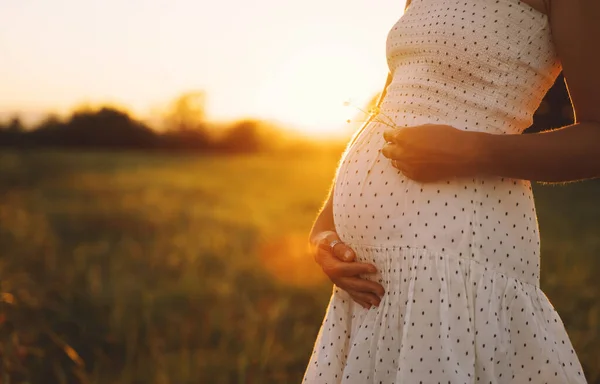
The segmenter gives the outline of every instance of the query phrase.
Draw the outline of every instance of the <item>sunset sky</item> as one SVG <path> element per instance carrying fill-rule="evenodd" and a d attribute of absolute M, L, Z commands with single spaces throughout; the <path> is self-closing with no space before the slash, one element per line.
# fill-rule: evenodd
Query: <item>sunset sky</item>
<path fill-rule="evenodd" d="M 51 111 L 62 113 L 82 103 L 97 104 L 107 102 L 124 106 L 143 119 L 155 114 L 177 95 L 190 90 L 206 90 L 208 117 L 214 120 L 227 120 L 251 116 L 275 119 L 312 131 L 339 129 L 356 112 L 342 105 L 348 98 L 361 105 L 383 86 L 386 76 L 385 39 L 389 30 L 403 12 L 404 0 L 306 0 L 298 1 L 266 0 L 125 0 L 0 0 L 0 117 L 19 110 L 30 116 Z"/>

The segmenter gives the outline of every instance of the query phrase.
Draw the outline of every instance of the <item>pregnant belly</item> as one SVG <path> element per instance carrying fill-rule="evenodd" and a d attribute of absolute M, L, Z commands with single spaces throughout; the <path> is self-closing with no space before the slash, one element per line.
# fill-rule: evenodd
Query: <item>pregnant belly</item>
<path fill-rule="evenodd" d="M 455 178 L 432 183 L 420 183 L 405 177 L 379 151 L 385 142 L 379 133 L 384 129 L 376 125 L 362 134 L 343 157 L 336 174 L 333 199 L 333 211 L 336 228 L 342 240 L 349 243 L 380 246 L 392 246 L 396 245 L 427 249 L 432 251 L 479 259 L 483 262 L 491 262 L 507 265 L 506 259 L 528 257 L 530 263 L 536 264 L 539 253 L 539 237 L 531 186 L 528 181 L 503 178 Z"/>

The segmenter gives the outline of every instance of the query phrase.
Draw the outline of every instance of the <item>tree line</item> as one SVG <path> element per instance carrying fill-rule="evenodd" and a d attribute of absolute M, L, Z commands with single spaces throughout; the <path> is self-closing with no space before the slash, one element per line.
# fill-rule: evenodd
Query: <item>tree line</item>
<path fill-rule="evenodd" d="M 0 125 L 0 146 L 21 148 L 40 147 L 95 148 L 118 149 L 196 150 L 220 152 L 254 152 L 268 150 L 271 146 L 266 139 L 267 129 L 257 120 L 245 120 L 236 122 L 221 128 L 222 132 L 216 134 L 209 129 L 209 125 L 199 125 L 192 128 L 169 129 L 164 131 L 154 130 L 146 124 L 133 118 L 125 111 L 112 107 L 104 107 L 93 111 L 75 112 L 63 122 L 53 117 L 49 117 L 31 129 L 26 129 L 17 116 L 4 125 Z"/>
<path fill-rule="evenodd" d="M 58 148 L 164 150 L 227 153 L 262 152 L 276 149 L 292 140 L 292 133 L 265 121 L 254 119 L 245 119 L 224 124 L 218 124 L 207 121 L 204 111 L 204 95 L 200 92 L 189 92 L 175 99 L 163 117 L 161 127 L 152 127 L 147 123 L 135 118 L 127 111 L 118 107 L 108 106 L 75 110 L 66 118 L 61 119 L 56 116 L 49 116 L 32 127 L 25 127 L 18 115 L 5 122 L 0 122 L 0 147 L 25 148 L 53 147 Z"/>

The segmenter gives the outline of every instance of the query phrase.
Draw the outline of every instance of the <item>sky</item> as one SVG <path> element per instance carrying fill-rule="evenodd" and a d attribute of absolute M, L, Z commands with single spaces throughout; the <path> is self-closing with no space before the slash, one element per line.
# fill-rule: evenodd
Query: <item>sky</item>
<path fill-rule="evenodd" d="M 384 86 L 388 70 L 385 55 L 385 40 L 389 30 L 403 12 L 404 0 L 155 0 L 0 0 L 0 117 L 19 111 L 30 117 L 49 112 L 65 113 L 82 104 L 112 104 L 125 107 L 138 117 L 147 118 L 158 114 L 177 96 L 184 92 L 201 90 L 207 93 L 207 118 L 218 121 L 254 117 L 276 120 L 312 132 L 333 131 L 343 126 L 347 118 L 355 117 L 357 111 L 343 105 L 348 100 L 361 106 Z"/>

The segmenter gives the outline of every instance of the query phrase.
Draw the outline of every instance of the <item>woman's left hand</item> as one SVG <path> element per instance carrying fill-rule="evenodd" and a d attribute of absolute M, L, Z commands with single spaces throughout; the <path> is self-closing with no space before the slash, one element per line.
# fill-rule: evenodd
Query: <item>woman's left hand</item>
<path fill-rule="evenodd" d="M 384 133 L 384 137 L 387 143 L 383 146 L 381 153 L 386 157 L 392 160 L 392 165 L 398 169 L 407 177 L 420 182 L 430 182 L 442 180 L 454 177 L 464 177 L 473 176 L 478 173 L 477 161 L 480 157 L 482 152 L 481 143 L 482 132 L 464 131 L 448 125 L 426 124 L 425 125 L 387 129 Z"/>

